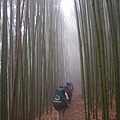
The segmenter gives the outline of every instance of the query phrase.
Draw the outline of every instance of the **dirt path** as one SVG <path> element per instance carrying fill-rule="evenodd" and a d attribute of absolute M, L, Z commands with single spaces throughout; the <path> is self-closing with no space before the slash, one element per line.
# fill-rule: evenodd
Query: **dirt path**
<path fill-rule="evenodd" d="M 85 120 L 84 115 L 84 106 L 83 101 L 80 96 L 79 91 L 75 90 L 73 93 L 73 99 L 69 107 L 69 109 L 66 109 L 65 118 L 65 120 Z M 42 119 L 40 120 L 56 120 L 56 114 L 57 116 L 56 110 L 53 110 L 52 114 L 50 115 L 46 115 L 42 116 Z"/>
<path fill-rule="evenodd" d="M 85 120 L 84 115 L 84 105 L 83 101 L 80 96 L 79 91 L 74 91 L 73 95 L 73 99 L 68 110 L 66 110 L 65 120 Z"/>

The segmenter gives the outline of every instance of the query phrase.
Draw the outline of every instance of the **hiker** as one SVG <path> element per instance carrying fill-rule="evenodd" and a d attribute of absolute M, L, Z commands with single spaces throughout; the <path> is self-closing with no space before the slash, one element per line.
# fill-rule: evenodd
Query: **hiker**
<path fill-rule="evenodd" d="M 64 86 L 65 93 L 66 92 L 67 92 L 69 99 L 68 98 L 68 102 L 70 105 L 71 99 L 73 88 L 71 87 L 69 81 L 68 83 L 67 81 L 66 86 Z"/>
<path fill-rule="evenodd" d="M 69 96 L 68 104 L 69 102 L 69 105 L 72 99 L 72 97 L 73 87 L 69 84 L 71 83 L 67 82 L 66 85 L 69 90 L 69 94 L 68 92 Z"/>
<path fill-rule="evenodd" d="M 54 97 L 54 102 L 53 100 L 54 106 L 54 107 L 57 111 L 57 120 L 64 120 L 65 111 L 66 107 L 68 110 L 69 104 L 68 106 L 67 100 L 69 99 L 67 94 L 63 88 L 63 86 L 60 86 L 60 87 L 56 89 Z"/>
<path fill-rule="evenodd" d="M 74 86 L 72 82 L 71 81 L 69 82 L 73 89 L 74 91 Z"/>
<path fill-rule="evenodd" d="M 72 90 L 72 94 L 73 93 L 74 87 L 73 83 L 71 81 L 69 82 Z M 70 99 L 72 102 L 72 95 L 71 93 Z"/>
<path fill-rule="evenodd" d="M 68 104 L 70 104 L 70 92 L 69 86 L 66 84 L 64 87 L 65 92 L 68 94 L 68 98 L 69 98 L 67 101 L 68 101 Z"/>

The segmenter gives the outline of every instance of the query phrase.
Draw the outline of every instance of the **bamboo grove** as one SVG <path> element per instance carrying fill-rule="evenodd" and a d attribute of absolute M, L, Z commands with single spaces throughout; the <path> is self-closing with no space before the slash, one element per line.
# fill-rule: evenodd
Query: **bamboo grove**
<path fill-rule="evenodd" d="M 0 120 L 35 120 L 35 118 L 41 119 L 40 118 L 42 114 L 50 114 L 52 111 L 52 99 L 55 88 L 67 81 L 68 70 L 69 64 L 67 60 L 67 56 L 64 47 L 66 47 L 63 37 L 64 35 L 63 31 L 64 26 L 64 22 L 60 4 L 61 0 L 0 0 L 0 38 L 1 48 L 0 52 L 1 56 L 0 61 Z M 81 71 L 82 91 L 82 96 L 84 100 L 85 116 L 85 120 L 89 120 L 93 118 L 98 120 L 101 111 L 102 116 L 101 120 L 107 120 L 111 119 L 111 111 L 115 106 L 115 116 L 117 120 L 120 120 L 120 80 L 119 82 L 120 66 L 119 62 L 120 60 L 120 53 L 119 55 L 120 47 L 120 0 L 74 0 L 77 25 L 78 35 Z"/>
<path fill-rule="evenodd" d="M 114 106 L 116 111 L 116 115 L 115 115 L 114 119 L 119 120 L 120 118 L 120 86 L 119 88 L 120 83 L 119 79 L 120 71 L 120 63 L 119 65 L 120 57 L 120 53 L 119 55 L 120 47 L 120 1 L 118 0 L 74 0 L 75 6 L 78 34 L 79 38 L 80 54 L 81 64 L 81 68 L 82 76 L 81 74 L 82 86 L 82 91 L 84 100 L 85 114 L 85 120 L 89 120 L 93 118 L 97 120 L 98 120 L 99 114 L 98 116 L 100 109 L 102 112 L 102 120 L 108 120 L 112 119 L 110 113 Z M 113 104 L 115 100 L 115 107 Z"/>
<path fill-rule="evenodd" d="M 0 0 L 0 19 L 1 23 L 0 26 L 2 31 L 1 32 L 2 45 L 1 46 L 1 66 L 0 89 L 0 120 L 35 120 L 36 116 L 40 120 L 41 115 L 46 113 L 49 114 L 52 112 L 52 99 L 55 88 L 65 82 L 66 75 L 65 74 L 65 61 L 62 36 L 63 35 L 62 28 L 62 16 L 60 6 L 60 0 L 4 0 L 2 1 Z"/>

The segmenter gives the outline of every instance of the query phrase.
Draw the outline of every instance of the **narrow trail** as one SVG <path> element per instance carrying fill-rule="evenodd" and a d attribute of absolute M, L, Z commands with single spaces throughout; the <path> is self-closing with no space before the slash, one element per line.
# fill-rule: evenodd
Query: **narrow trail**
<path fill-rule="evenodd" d="M 65 115 L 65 119 L 63 120 L 85 120 L 84 113 L 84 105 L 83 101 L 80 96 L 80 92 L 78 90 L 74 90 L 73 95 L 73 99 L 71 103 L 72 104 L 70 104 L 68 109 L 66 109 Z M 41 118 L 41 120 L 56 120 L 57 113 L 56 110 L 53 110 L 52 114 L 50 115 L 43 115 Z"/>
<path fill-rule="evenodd" d="M 65 119 L 66 120 L 85 120 L 84 113 L 84 103 L 82 99 L 81 98 L 79 91 L 77 91 L 75 90 L 73 94 L 73 99 L 68 110 L 66 110 Z"/>

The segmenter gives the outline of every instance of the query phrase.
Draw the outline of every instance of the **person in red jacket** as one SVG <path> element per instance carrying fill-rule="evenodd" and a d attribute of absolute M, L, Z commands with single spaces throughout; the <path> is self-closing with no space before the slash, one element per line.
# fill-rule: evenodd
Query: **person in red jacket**
<path fill-rule="evenodd" d="M 66 92 L 68 93 L 69 98 L 68 103 L 70 104 L 72 96 L 73 88 L 70 84 L 71 83 L 67 82 L 65 87 L 64 87 Z"/>

